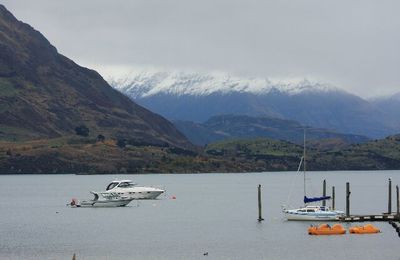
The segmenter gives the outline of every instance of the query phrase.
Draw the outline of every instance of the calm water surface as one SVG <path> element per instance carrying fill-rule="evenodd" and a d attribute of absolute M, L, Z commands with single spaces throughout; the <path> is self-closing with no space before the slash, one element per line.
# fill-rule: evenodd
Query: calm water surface
<path fill-rule="evenodd" d="M 383 233 L 374 235 L 310 236 L 306 233 L 309 223 L 283 221 L 280 206 L 286 203 L 289 195 L 289 205 L 300 206 L 303 194 L 302 176 L 292 172 L 274 173 L 158 175 L 139 175 L 117 176 L 105 175 L 87 176 L 65 175 L 12 175 L 0 176 L 0 259 L 71 259 L 75 252 L 78 259 L 396 259 L 400 259 L 400 239 L 388 223 L 376 223 Z M 326 179 L 329 186 L 336 186 L 337 208 L 345 209 L 345 182 L 351 182 L 351 213 L 379 213 L 387 211 L 387 179 L 391 177 L 394 185 L 400 183 L 400 171 L 377 171 L 373 172 L 310 172 L 308 181 L 309 193 L 320 194 L 322 179 Z M 167 193 L 158 200 L 133 202 L 124 208 L 69 208 L 65 206 L 73 196 L 82 199 L 90 198 L 89 190 L 103 190 L 108 182 L 116 178 L 127 178 L 144 185 L 158 185 L 166 187 Z M 264 223 L 257 223 L 257 184 L 263 184 Z M 170 196 L 177 196 L 174 201 Z"/>

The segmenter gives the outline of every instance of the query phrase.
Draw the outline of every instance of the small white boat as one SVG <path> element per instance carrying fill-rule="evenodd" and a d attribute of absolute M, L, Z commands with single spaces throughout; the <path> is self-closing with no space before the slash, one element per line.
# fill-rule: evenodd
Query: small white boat
<path fill-rule="evenodd" d="M 332 221 L 337 220 L 338 217 L 343 215 L 344 211 L 332 210 L 325 206 L 311 205 L 313 206 L 309 205 L 304 207 L 296 209 L 288 210 L 284 210 L 287 220 L 291 220 L 312 221 Z"/>
<path fill-rule="evenodd" d="M 84 200 L 80 202 L 78 200 L 74 199 L 69 203 L 69 206 L 74 207 L 122 207 L 128 205 L 133 199 L 125 197 L 121 197 L 121 196 L 115 193 L 109 193 L 101 192 L 99 193 L 95 192 L 91 192 L 94 196 L 95 197 L 91 200 Z"/>
<path fill-rule="evenodd" d="M 115 193 L 121 196 L 133 199 L 155 199 L 161 194 L 165 192 L 165 190 L 153 187 L 139 186 L 131 181 L 132 180 L 113 180 L 107 187 L 105 192 L 108 193 Z"/>

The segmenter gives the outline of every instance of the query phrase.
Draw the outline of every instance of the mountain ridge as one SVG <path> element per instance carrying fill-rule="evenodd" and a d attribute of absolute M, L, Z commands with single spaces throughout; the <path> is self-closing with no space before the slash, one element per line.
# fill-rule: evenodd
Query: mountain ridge
<path fill-rule="evenodd" d="M 373 138 L 381 138 L 400 131 L 400 124 L 393 115 L 373 103 L 338 88 L 328 85 L 306 81 L 285 84 L 275 83 L 267 79 L 255 80 L 242 79 L 223 75 L 218 78 L 208 74 L 155 72 L 138 73 L 130 77 L 110 80 L 110 84 L 139 104 L 160 114 L 171 120 L 179 120 L 199 122 L 204 122 L 213 116 L 228 114 L 246 115 L 255 117 L 260 116 L 265 116 L 297 121 L 302 124 L 318 128 L 331 129 L 338 132 L 367 136 Z"/>
<path fill-rule="evenodd" d="M 298 94 L 302 92 L 346 92 L 343 90 L 328 84 L 323 84 L 316 82 L 312 82 L 306 79 L 290 82 L 271 80 L 267 78 L 243 78 L 232 76 L 228 74 L 219 73 L 199 74 L 201 73 L 178 72 L 180 71 L 170 72 L 161 71 L 151 72 L 133 72 L 123 78 L 108 78 L 109 83 L 121 92 L 128 93 L 133 99 L 148 97 L 157 95 L 168 94 L 179 96 L 189 95 L 190 96 L 202 96 L 214 94 L 228 94 L 234 92 L 249 93 L 262 95 L 272 92 L 279 92 L 286 93 L 290 95 Z"/>
<path fill-rule="evenodd" d="M 29 25 L 17 20 L 4 6 L 0 5 L 0 138 L 7 140 L 28 140 L 42 138 L 52 138 L 67 135 L 74 135 L 76 127 L 84 125 L 90 129 L 90 135 L 103 135 L 114 138 L 129 138 L 152 144 L 162 144 L 167 143 L 174 146 L 188 147 L 192 146 L 181 133 L 169 122 L 162 117 L 138 105 L 112 88 L 96 71 L 82 67 L 63 55 L 59 54 L 56 48 L 38 31 Z"/>

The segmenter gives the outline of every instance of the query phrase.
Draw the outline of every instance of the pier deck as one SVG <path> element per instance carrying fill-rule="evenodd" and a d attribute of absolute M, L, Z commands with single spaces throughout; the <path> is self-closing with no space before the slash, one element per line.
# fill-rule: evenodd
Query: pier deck
<path fill-rule="evenodd" d="M 339 217 L 338 220 L 342 222 L 355 222 L 374 221 L 379 221 L 383 222 L 394 221 L 400 221 L 400 215 L 396 214 L 377 214 L 375 215 L 354 215 Z"/>

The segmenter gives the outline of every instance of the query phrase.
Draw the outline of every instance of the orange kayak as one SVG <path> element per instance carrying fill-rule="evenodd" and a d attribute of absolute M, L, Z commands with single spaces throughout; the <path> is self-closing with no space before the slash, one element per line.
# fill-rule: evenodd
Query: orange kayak
<path fill-rule="evenodd" d="M 312 226 L 309 228 L 308 229 L 308 233 L 311 235 L 336 235 L 345 234 L 346 232 L 346 231 L 342 225 L 338 224 L 336 224 L 331 227 L 330 225 L 326 224 L 322 224 L 318 226 Z"/>
<path fill-rule="evenodd" d="M 352 227 L 349 229 L 350 233 L 355 234 L 366 234 L 379 233 L 380 231 L 380 230 L 371 224 L 366 224 L 368 225 L 360 226 L 356 226 Z"/>

